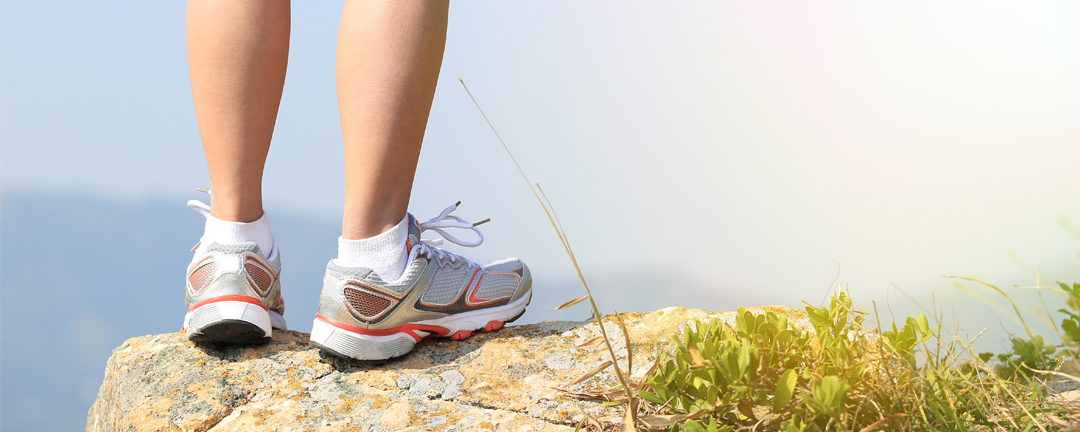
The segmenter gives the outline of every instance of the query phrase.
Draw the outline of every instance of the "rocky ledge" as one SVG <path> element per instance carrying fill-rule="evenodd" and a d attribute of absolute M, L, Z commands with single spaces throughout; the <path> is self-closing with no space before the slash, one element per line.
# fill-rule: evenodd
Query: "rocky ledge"
<path fill-rule="evenodd" d="M 308 345 L 308 334 L 294 331 L 275 332 L 272 342 L 258 346 L 192 344 L 180 333 L 131 338 L 112 352 L 101 389 L 87 419 L 87 431 L 218 431 L 263 430 L 286 431 L 332 430 L 385 431 L 468 430 L 571 431 L 586 414 L 617 419 L 620 411 L 593 401 L 577 399 L 555 389 L 585 392 L 609 388 L 617 383 L 610 369 L 571 387 L 563 387 L 610 357 L 605 347 L 578 347 L 601 334 L 596 323 L 562 321 L 509 327 L 458 341 L 434 339 L 422 342 L 408 355 L 379 365 L 338 359 Z M 633 379 L 641 378 L 661 350 L 670 349 L 670 339 L 685 323 L 717 317 L 734 324 L 734 314 L 682 308 L 668 308 L 654 312 L 621 314 L 633 343 L 629 351 L 612 316 L 603 320 L 606 332 L 613 336 L 615 352 L 620 364 L 625 366 L 627 353 L 633 351 Z M 793 326 L 808 329 L 804 311 L 785 307 L 767 307 L 775 313 L 787 313 Z"/>

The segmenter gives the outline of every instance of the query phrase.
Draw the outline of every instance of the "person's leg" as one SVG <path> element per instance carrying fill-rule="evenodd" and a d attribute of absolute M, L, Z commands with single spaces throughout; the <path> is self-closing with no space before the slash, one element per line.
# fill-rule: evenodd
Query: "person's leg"
<path fill-rule="evenodd" d="M 269 340 L 273 329 L 286 329 L 278 277 L 280 264 L 268 221 L 262 209 L 261 181 L 283 87 L 288 53 L 290 13 L 288 0 L 239 0 L 233 1 L 189 0 L 186 18 L 186 34 L 190 77 L 197 121 L 210 175 L 212 193 L 210 208 L 195 200 L 188 204 L 207 216 L 203 237 L 187 269 L 185 301 L 188 306 L 183 328 L 190 340 L 220 342 L 256 342 Z"/>
<path fill-rule="evenodd" d="M 341 19 L 336 56 L 336 82 L 344 146 L 345 180 L 344 213 L 341 238 L 348 240 L 365 239 L 385 232 L 399 223 L 406 213 L 419 154 L 442 61 L 447 25 L 448 1 L 386 1 L 346 0 Z"/>
<path fill-rule="evenodd" d="M 406 212 L 421 145 L 441 63 L 445 41 L 448 2 L 383 2 L 347 0 L 342 18 L 337 57 L 337 85 L 345 151 L 346 176 L 344 220 L 338 258 L 328 263 L 318 310 L 309 339 L 310 344 L 338 357 L 375 361 L 403 355 L 425 337 L 441 336 L 460 340 L 477 331 L 493 331 L 520 317 L 531 298 L 531 273 L 520 260 L 510 258 L 484 266 L 419 240 L 423 230 L 434 230 L 453 243 L 471 248 L 483 242 L 475 225 L 451 214 L 456 204 L 431 221 L 419 222 Z M 462 228 L 474 231 L 478 239 L 474 242 L 459 241 L 443 229 Z"/>
<path fill-rule="evenodd" d="M 189 70 L 197 120 L 211 180 L 211 215 L 224 221 L 251 222 L 263 215 L 261 189 L 262 174 L 273 131 L 285 77 L 289 43 L 290 7 L 288 0 L 246 0 L 240 1 L 192 0 L 187 3 L 186 33 Z"/>

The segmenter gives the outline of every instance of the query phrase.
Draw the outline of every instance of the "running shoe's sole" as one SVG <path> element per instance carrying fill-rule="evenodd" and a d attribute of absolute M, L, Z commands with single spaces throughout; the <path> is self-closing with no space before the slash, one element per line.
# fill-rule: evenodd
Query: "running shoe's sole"
<path fill-rule="evenodd" d="M 260 306 L 247 301 L 213 301 L 212 302 L 198 306 L 186 314 L 183 328 L 186 332 L 189 340 L 197 342 L 252 343 L 267 342 L 272 336 L 273 328 L 285 329 L 285 319 L 275 311 L 269 311 Z"/>
<path fill-rule="evenodd" d="M 259 327 L 249 322 L 240 320 L 230 320 L 226 319 L 217 321 L 210 325 L 202 328 L 200 333 L 188 333 L 188 339 L 195 342 L 216 342 L 240 344 L 269 342 L 272 339 Z"/>
<path fill-rule="evenodd" d="M 311 345 L 338 357 L 360 360 L 383 360 L 403 355 L 411 351 L 418 341 L 432 337 L 447 337 L 453 340 L 465 339 L 475 332 L 499 330 L 506 323 L 513 322 L 523 314 L 531 299 L 530 290 L 526 295 L 514 302 L 502 306 L 455 314 L 437 319 L 408 323 L 391 329 L 379 330 L 364 329 L 334 320 L 317 313 L 310 336 Z"/>

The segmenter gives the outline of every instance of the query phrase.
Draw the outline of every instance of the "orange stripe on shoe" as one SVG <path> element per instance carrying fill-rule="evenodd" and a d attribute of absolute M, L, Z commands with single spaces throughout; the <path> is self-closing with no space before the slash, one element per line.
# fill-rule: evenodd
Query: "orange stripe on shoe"
<path fill-rule="evenodd" d="M 403 333 L 408 335 L 418 342 L 427 337 L 439 337 L 449 335 L 449 330 L 443 327 L 439 326 L 410 323 L 387 329 L 366 329 L 350 325 L 333 319 L 317 313 L 315 318 L 340 329 L 363 335 L 376 336 L 388 336 Z M 428 336 L 420 336 L 415 331 L 422 331 L 431 334 Z"/>
<path fill-rule="evenodd" d="M 244 302 L 256 305 L 268 311 L 267 306 L 263 304 L 261 300 L 249 296 L 239 295 L 224 295 L 203 300 L 189 306 L 188 311 L 193 311 L 198 308 L 205 305 L 215 303 L 217 302 L 230 301 Z"/>

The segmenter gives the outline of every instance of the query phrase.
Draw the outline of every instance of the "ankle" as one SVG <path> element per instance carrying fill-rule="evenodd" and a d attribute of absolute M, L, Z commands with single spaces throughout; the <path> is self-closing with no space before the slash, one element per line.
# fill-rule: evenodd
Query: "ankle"
<path fill-rule="evenodd" d="M 213 187 L 210 199 L 211 215 L 223 221 L 243 223 L 253 223 L 264 216 L 264 212 L 261 197 L 261 191 L 257 190 L 232 189 L 223 187 Z"/>
<path fill-rule="evenodd" d="M 372 237 L 356 240 L 339 237 L 336 264 L 343 267 L 364 267 L 372 269 L 384 281 L 394 281 L 400 278 L 404 271 L 407 264 L 408 253 L 406 249 L 408 232 L 408 215 L 388 230 Z"/>

